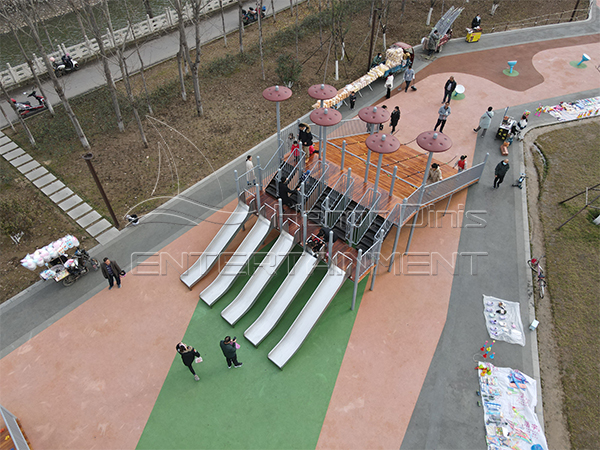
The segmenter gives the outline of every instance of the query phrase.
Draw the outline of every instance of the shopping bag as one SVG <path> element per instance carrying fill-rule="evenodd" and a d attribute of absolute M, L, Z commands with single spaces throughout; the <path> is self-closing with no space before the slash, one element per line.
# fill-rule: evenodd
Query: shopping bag
<path fill-rule="evenodd" d="M 202 357 L 197 357 L 195 360 L 196 363 L 201 363 L 203 361 Z"/>

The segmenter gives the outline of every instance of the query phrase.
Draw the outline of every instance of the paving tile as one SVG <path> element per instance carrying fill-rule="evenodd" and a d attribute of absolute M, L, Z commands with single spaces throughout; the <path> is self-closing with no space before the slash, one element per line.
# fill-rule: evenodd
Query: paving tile
<path fill-rule="evenodd" d="M 92 209 L 87 203 L 83 203 L 80 205 L 68 212 L 68 214 L 71 218 L 76 219 L 80 217 L 88 212 Z"/>
<path fill-rule="evenodd" d="M 112 240 L 119 236 L 120 232 L 116 228 L 112 227 L 100 235 L 96 236 L 95 238 L 101 245 L 105 245 L 111 241 Z"/>
<path fill-rule="evenodd" d="M 94 237 L 101 233 L 103 231 L 110 227 L 112 225 L 105 219 L 103 219 L 98 222 L 86 229 L 86 230 L 90 235 Z"/>
<path fill-rule="evenodd" d="M 2 155 L 18 147 L 18 145 L 14 142 L 11 141 L 1 146 L 0 147 L 0 155 Z"/>
<path fill-rule="evenodd" d="M 3 154 L 3 157 L 7 160 L 9 161 L 26 153 L 25 152 L 24 150 L 20 148 L 17 148 L 9 152 Z"/>
<path fill-rule="evenodd" d="M 26 154 L 25 154 L 21 156 L 13 159 L 9 162 L 15 167 L 18 167 L 32 160 L 33 159 L 30 155 Z"/>
<path fill-rule="evenodd" d="M 79 196 L 75 195 L 68 198 L 64 201 L 63 202 L 58 204 L 58 205 L 62 210 L 67 211 L 78 205 L 83 202 L 82 201 L 82 200 Z"/>
<path fill-rule="evenodd" d="M 48 173 L 48 174 L 34 181 L 34 185 L 39 188 L 41 188 L 47 185 L 56 180 L 56 177 L 52 174 Z"/>
<path fill-rule="evenodd" d="M 11 141 L 10 138 L 0 131 L 0 146 L 1 146 Z"/>
<path fill-rule="evenodd" d="M 77 222 L 80 226 L 84 228 L 88 226 L 99 219 L 100 219 L 101 215 L 96 211 L 94 210 L 85 215 L 78 220 L 77 221 Z"/>
<path fill-rule="evenodd" d="M 40 190 L 46 195 L 49 196 L 61 189 L 66 185 L 60 181 L 56 181 Z"/>
<path fill-rule="evenodd" d="M 19 167 L 18 168 L 19 171 L 24 174 L 29 172 L 34 169 L 40 167 L 40 164 L 36 161 L 34 160 L 30 162 Z"/>
<path fill-rule="evenodd" d="M 32 181 L 48 173 L 47 169 L 44 168 L 44 167 L 40 167 L 30 172 L 25 175 L 28 179 Z"/>
<path fill-rule="evenodd" d="M 58 203 L 65 199 L 73 194 L 73 191 L 68 188 L 66 188 L 61 190 L 50 196 L 50 198 L 54 203 Z"/>

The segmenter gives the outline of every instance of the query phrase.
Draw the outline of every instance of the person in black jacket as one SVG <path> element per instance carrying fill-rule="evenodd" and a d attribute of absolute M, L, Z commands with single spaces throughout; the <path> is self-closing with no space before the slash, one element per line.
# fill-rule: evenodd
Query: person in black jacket
<path fill-rule="evenodd" d="M 297 203 L 291 196 L 294 192 L 294 190 L 290 189 L 287 184 L 287 178 L 283 178 L 279 183 L 279 196 L 282 200 L 283 205 L 285 205 L 291 208 L 295 207 Z"/>
<path fill-rule="evenodd" d="M 510 167 L 509 164 L 509 160 L 507 159 L 503 159 L 495 168 L 495 177 L 493 186 L 494 188 L 498 188 L 501 183 L 502 183 L 504 178 Z"/>
<path fill-rule="evenodd" d="M 455 89 L 457 85 L 457 84 L 453 76 L 451 76 L 447 81 L 445 84 L 444 89 L 444 98 L 442 102 L 442 103 L 446 103 L 446 98 L 449 104 L 451 97 L 451 96 Z"/>
<path fill-rule="evenodd" d="M 401 116 L 400 110 L 398 106 L 395 106 L 394 111 L 391 113 L 390 118 L 391 133 L 393 134 L 395 131 L 397 126 L 400 119 L 400 114 Z"/>
<path fill-rule="evenodd" d="M 304 150 L 304 148 L 308 149 L 309 145 L 313 145 L 313 138 L 311 130 L 309 125 L 300 122 L 299 127 L 299 131 L 298 138 L 302 144 Z"/>
<path fill-rule="evenodd" d="M 118 288 L 122 287 L 120 277 L 123 272 L 119 266 L 116 261 L 110 261 L 106 256 L 100 265 L 101 271 L 105 279 L 107 279 L 109 284 L 109 290 L 113 289 L 114 281 L 116 281 Z"/>
<path fill-rule="evenodd" d="M 199 352 L 192 347 L 181 342 L 177 344 L 176 348 L 182 359 L 184 365 L 188 367 L 191 373 L 194 375 L 195 381 L 199 381 L 199 376 L 195 372 L 192 366 L 192 364 L 196 358 L 200 357 Z"/>
<path fill-rule="evenodd" d="M 232 340 L 230 336 L 225 336 L 224 340 L 220 341 L 220 346 L 223 353 L 227 360 L 228 368 L 231 368 L 233 362 L 234 367 L 237 368 L 242 367 L 243 363 L 237 361 L 236 346 L 236 336 Z"/>
<path fill-rule="evenodd" d="M 471 28 L 476 31 L 480 31 L 481 29 L 481 18 L 479 14 L 477 14 L 477 15 L 472 21 Z"/>

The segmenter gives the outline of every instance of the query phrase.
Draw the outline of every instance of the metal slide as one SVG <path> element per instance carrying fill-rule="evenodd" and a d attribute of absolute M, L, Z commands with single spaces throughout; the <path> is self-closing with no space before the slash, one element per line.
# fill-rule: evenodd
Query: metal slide
<path fill-rule="evenodd" d="M 296 319 L 280 342 L 275 346 L 268 355 L 268 358 L 281 369 L 298 350 L 341 287 L 346 279 L 346 273 L 334 264 L 332 264 L 327 273 Z"/>
<path fill-rule="evenodd" d="M 200 293 L 200 297 L 207 305 L 211 306 L 217 301 L 226 293 L 251 257 L 264 240 L 270 231 L 272 226 L 272 222 L 260 214 L 255 224 L 221 271 L 212 283 Z"/>
<path fill-rule="evenodd" d="M 255 346 L 258 346 L 267 335 L 273 330 L 284 314 L 295 297 L 312 273 L 318 262 L 317 258 L 306 252 L 304 252 L 262 313 L 252 325 L 244 332 L 244 336 Z"/>
<path fill-rule="evenodd" d="M 222 252 L 226 249 L 228 245 L 235 236 L 246 220 L 249 214 L 249 206 L 244 203 L 239 202 L 236 208 L 222 227 L 195 263 L 185 272 L 180 277 L 181 281 L 190 289 L 205 276 L 215 263 Z"/>
<path fill-rule="evenodd" d="M 245 314 L 250 310 L 272 277 L 277 271 L 294 245 L 294 237 L 283 230 L 279 237 L 252 276 L 238 295 L 220 314 L 232 327 Z"/>

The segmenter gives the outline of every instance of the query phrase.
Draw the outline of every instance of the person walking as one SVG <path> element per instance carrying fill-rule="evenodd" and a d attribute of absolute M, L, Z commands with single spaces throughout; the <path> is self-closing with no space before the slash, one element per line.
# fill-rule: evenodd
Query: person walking
<path fill-rule="evenodd" d="M 119 266 L 116 261 L 110 261 L 106 256 L 100 265 L 101 271 L 105 279 L 107 279 L 109 284 L 109 289 L 110 291 L 113 287 L 116 280 L 117 287 L 121 289 L 121 283 L 120 276 L 125 273 Z"/>
<path fill-rule="evenodd" d="M 434 128 L 434 131 L 438 131 L 437 130 L 438 125 L 440 128 L 440 132 L 443 133 L 443 129 L 446 123 L 446 121 L 448 117 L 451 113 L 451 109 L 448 102 L 447 101 L 444 105 L 439 108 L 438 113 L 438 119 Z"/>
<path fill-rule="evenodd" d="M 353 90 L 348 98 L 349 98 L 350 108 L 352 111 L 355 107 L 356 99 L 357 99 L 356 94 Z"/>
<path fill-rule="evenodd" d="M 457 85 L 457 84 L 453 76 L 450 76 L 450 77 L 445 84 L 444 89 L 444 97 L 442 103 L 450 102 L 452 93 L 453 93 Z"/>
<path fill-rule="evenodd" d="M 248 155 L 245 164 L 246 168 L 247 182 L 248 185 L 252 185 L 256 184 L 254 169 L 254 166 L 252 160 L 252 155 Z"/>
<path fill-rule="evenodd" d="M 458 167 L 458 173 L 459 173 L 465 170 L 467 162 L 466 164 L 467 155 L 461 155 L 460 160 L 455 163 L 454 167 Z"/>
<path fill-rule="evenodd" d="M 200 358 L 198 362 L 202 361 L 200 354 L 196 349 L 191 346 L 187 345 L 181 342 L 176 345 L 176 349 L 181 356 L 183 364 L 188 367 L 190 371 L 194 376 L 195 381 L 199 381 L 199 376 L 195 372 L 192 365 L 196 358 Z"/>
<path fill-rule="evenodd" d="M 390 74 L 386 79 L 385 84 L 385 86 L 387 89 L 386 95 L 386 99 L 389 99 L 391 96 L 391 91 L 393 88 L 394 81 L 394 77 L 393 74 Z"/>
<path fill-rule="evenodd" d="M 405 84 L 405 91 L 406 93 L 408 89 L 412 81 L 413 82 L 415 78 L 415 73 L 412 67 L 409 62 L 409 67 L 405 70 L 403 77 Z M 401 90 L 401 88 L 398 89 Z"/>
<path fill-rule="evenodd" d="M 487 110 L 480 118 L 479 124 L 477 128 L 473 129 L 473 131 L 477 132 L 481 129 L 483 129 L 481 136 L 482 137 L 484 137 L 487 131 L 491 124 L 491 121 L 494 115 L 493 109 L 491 105 Z"/>
<path fill-rule="evenodd" d="M 242 367 L 243 363 L 237 361 L 237 351 L 238 345 L 236 341 L 236 336 L 232 340 L 230 336 L 225 336 L 224 340 L 220 341 L 220 346 L 223 353 L 225 357 L 227 362 L 228 368 L 231 368 L 233 362 L 234 367 L 237 368 Z"/>
<path fill-rule="evenodd" d="M 442 174 L 440 166 L 436 163 L 433 163 L 431 166 L 430 171 L 429 171 L 426 183 L 428 184 L 432 184 L 438 182 L 442 180 Z"/>
<path fill-rule="evenodd" d="M 499 187 L 503 180 L 510 167 L 509 164 L 509 159 L 505 159 L 498 163 L 498 164 L 495 168 L 495 177 L 493 187 L 494 189 Z"/>
<path fill-rule="evenodd" d="M 391 133 L 393 134 L 394 133 L 400 119 L 401 113 L 399 107 L 400 106 L 395 106 L 394 111 L 391 113 L 390 118 Z"/>
<path fill-rule="evenodd" d="M 302 144 L 303 148 L 307 148 L 311 145 L 313 144 L 313 138 L 310 126 L 306 124 L 300 122 L 299 127 L 299 131 L 298 136 L 299 140 Z"/>

